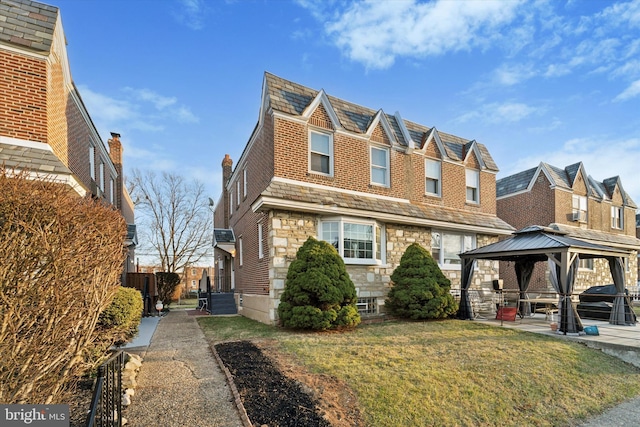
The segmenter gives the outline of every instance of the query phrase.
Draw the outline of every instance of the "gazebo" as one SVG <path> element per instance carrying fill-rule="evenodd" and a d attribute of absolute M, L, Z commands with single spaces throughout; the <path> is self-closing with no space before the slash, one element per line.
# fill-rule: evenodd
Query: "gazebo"
<path fill-rule="evenodd" d="M 579 259 L 604 258 L 608 260 L 614 284 L 617 292 L 611 313 L 609 323 L 617 325 L 635 325 L 636 317 L 630 307 L 630 301 L 625 292 L 625 275 L 623 258 L 629 258 L 631 251 L 595 244 L 567 236 L 564 232 L 545 227 L 535 225 L 526 227 L 513 233 L 513 237 L 460 254 L 462 271 L 460 305 L 457 318 L 464 319 L 473 319 L 469 295 L 469 290 L 477 259 L 505 261 L 515 262 L 515 269 L 521 301 L 526 302 L 529 283 L 535 263 L 545 261 L 549 263 L 550 281 L 559 297 L 558 305 L 560 318 L 558 333 L 569 334 L 580 334 L 583 330 L 581 320 L 571 300 Z"/>

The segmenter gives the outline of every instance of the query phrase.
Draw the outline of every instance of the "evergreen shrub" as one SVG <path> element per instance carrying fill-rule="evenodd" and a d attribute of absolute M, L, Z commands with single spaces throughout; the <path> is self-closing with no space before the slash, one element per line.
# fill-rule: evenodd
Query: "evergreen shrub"
<path fill-rule="evenodd" d="M 165 309 L 167 309 L 173 300 L 174 293 L 180 282 L 180 277 L 178 273 L 170 272 L 159 272 L 155 274 L 158 294 L 158 300 L 162 301 Z"/>
<path fill-rule="evenodd" d="M 413 243 L 405 251 L 398 266 L 391 275 L 393 286 L 389 292 L 384 306 L 390 313 L 399 317 L 414 319 L 441 319 L 456 314 L 459 305 L 450 293 L 451 284 L 441 271 L 438 265 L 429 252 L 417 243 Z"/>
<path fill-rule="evenodd" d="M 289 267 L 285 289 L 281 297 L 278 312 L 282 325 L 289 328 L 321 330 L 345 328 L 351 328 L 357 326 L 361 320 L 356 306 L 357 298 L 355 287 L 346 270 L 344 262 L 333 246 L 326 242 L 309 237 L 297 253 L 296 258 Z"/>
<path fill-rule="evenodd" d="M 108 336 L 112 344 L 119 344 L 125 342 L 134 336 L 140 323 L 143 309 L 143 303 L 141 293 L 137 289 L 124 287 L 120 287 L 111 303 L 105 310 L 101 312 L 98 322 L 101 338 Z"/>

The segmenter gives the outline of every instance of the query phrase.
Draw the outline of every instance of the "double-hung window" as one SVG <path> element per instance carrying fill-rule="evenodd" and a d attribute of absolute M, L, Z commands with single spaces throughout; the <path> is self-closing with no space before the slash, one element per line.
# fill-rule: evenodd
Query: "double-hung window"
<path fill-rule="evenodd" d="M 441 197 L 441 162 L 437 160 L 429 159 L 425 159 L 425 175 L 426 179 L 425 186 L 425 190 L 428 195 L 436 196 Z"/>
<path fill-rule="evenodd" d="M 452 233 L 436 231 L 432 231 L 431 236 L 431 253 L 433 258 L 437 261 L 440 266 L 447 268 L 459 268 L 461 262 L 459 254 L 475 248 L 476 242 L 475 235 L 468 234 Z"/>
<path fill-rule="evenodd" d="M 472 169 L 466 169 L 466 201 L 470 203 L 479 203 L 479 171 Z"/>
<path fill-rule="evenodd" d="M 588 270 L 593 270 L 594 268 L 594 260 L 591 258 L 586 259 L 580 258 L 579 261 L 579 269 Z"/>
<path fill-rule="evenodd" d="M 612 206 L 611 209 L 611 228 L 618 229 L 623 229 L 624 227 L 623 209 L 622 207 Z"/>
<path fill-rule="evenodd" d="M 573 221 L 586 222 L 587 220 L 587 200 L 586 196 L 572 195 L 572 217 Z"/>
<path fill-rule="evenodd" d="M 333 143 L 331 134 L 318 132 L 314 131 L 310 131 L 309 162 L 309 171 L 317 173 L 324 174 L 329 176 L 333 176 Z"/>
<path fill-rule="evenodd" d="M 370 221 L 352 220 L 348 218 L 325 219 L 320 222 L 319 233 L 319 238 L 333 245 L 347 264 L 380 264 L 385 262 L 385 255 L 384 257 L 385 246 L 384 227 L 374 221 Z"/>
<path fill-rule="evenodd" d="M 389 149 L 385 148 L 371 147 L 371 183 L 375 184 L 389 187 Z"/>
<path fill-rule="evenodd" d="M 95 180 L 96 179 L 95 168 L 95 148 L 91 145 L 89 148 L 89 161 L 90 175 L 91 179 Z"/>

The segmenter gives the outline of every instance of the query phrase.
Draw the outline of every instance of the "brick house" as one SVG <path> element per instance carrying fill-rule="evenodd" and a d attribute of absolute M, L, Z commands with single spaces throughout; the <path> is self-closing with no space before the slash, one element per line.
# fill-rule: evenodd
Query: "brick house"
<path fill-rule="evenodd" d="M 69 186 L 80 196 L 90 195 L 104 200 L 117 208 L 122 214 L 128 225 L 127 245 L 130 252 L 124 271 L 133 271 L 136 240 L 133 204 L 123 183 L 122 146 L 119 133 L 112 133 L 107 147 L 99 135 L 72 79 L 66 49 L 66 40 L 58 7 L 27 0 L 0 0 L 0 160 L 7 168 L 26 171 L 35 178 L 51 179 Z"/>
<path fill-rule="evenodd" d="M 636 236 L 636 205 L 625 191 L 619 177 L 607 178 L 600 183 L 587 174 L 581 161 L 561 169 L 543 162 L 538 166 L 498 180 L 496 184 L 497 198 L 497 213 L 500 218 L 519 229 L 529 225 L 541 225 L 565 232 L 568 236 L 598 244 L 633 251 L 626 267 L 626 283 L 635 286 L 638 278 L 637 257 L 640 241 Z M 606 259 L 590 260 L 581 260 L 575 285 L 575 291 L 580 292 L 588 287 L 613 283 Z M 533 273 L 529 289 L 543 291 L 552 289 L 548 280 L 548 269 L 545 263 L 537 263 Z M 500 275 L 503 279 L 505 288 L 518 288 L 513 269 L 500 265 Z"/>
<path fill-rule="evenodd" d="M 362 314 L 384 313 L 384 299 L 391 285 L 390 276 L 410 243 L 417 242 L 429 250 L 456 287 L 460 282 L 459 252 L 497 241 L 499 236 L 510 234 L 514 229 L 496 216 L 495 179 L 498 170 L 485 145 L 405 120 L 397 113 L 392 115 L 357 105 L 265 72 L 258 123 L 235 167 L 228 154 L 223 161 L 223 191 L 214 213 L 214 228 L 233 230 L 234 245 L 215 245 L 216 268 L 232 281 L 239 313 L 266 323 L 276 323 L 279 297 L 285 286 L 287 270 L 299 247 L 311 236 L 331 242 L 343 258 L 358 293 L 358 306 Z M 498 278 L 497 262 L 480 263 L 476 287 Z"/>

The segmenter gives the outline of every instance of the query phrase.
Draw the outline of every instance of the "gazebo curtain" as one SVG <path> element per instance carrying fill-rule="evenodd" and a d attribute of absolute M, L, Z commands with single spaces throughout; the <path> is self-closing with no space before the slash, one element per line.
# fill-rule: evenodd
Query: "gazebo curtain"
<path fill-rule="evenodd" d="M 535 261 L 524 259 L 515 262 L 515 268 L 516 276 L 520 293 L 520 306 L 519 308 L 521 316 L 529 316 L 531 313 L 531 304 L 527 302 L 528 298 L 527 292 L 532 274 L 535 265 Z"/>
<path fill-rule="evenodd" d="M 609 321 L 610 324 L 619 325 L 635 325 L 636 319 L 635 313 L 631 310 L 629 298 L 625 293 L 625 275 L 623 261 L 621 257 L 610 257 L 608 259 L 611 273 L 617 293 L 613 305 Z"/>
<path fill-rule="evenodd" d="M 573 305 L 571 300 L 571 296 L 580 258 L 576 256 L 574 260 L 568 267 L 568 271 L 566 279 L 563 284 L 559 277 L 561 270 L 560 266 L 551 258 L 555 258 L 560 263 L 560 258 L 549 256 L 550 282 L 559 295 L 559 313 L 560 321 L 558 333 L 571 334 L 579 334 L 583 329 L 582 323 L 576 309 Z"/>
<path fill-rule="evenodd" d="M 461 293 L 458 313 L 457 314 L 457 318 L 464 320 L 471 320 L 474 318 L 469 296 L 468 290 L 471 284 L 476 263 L 476 259 L 462 258 L 461 263 L 462 272 L 461 285 Z"/>

